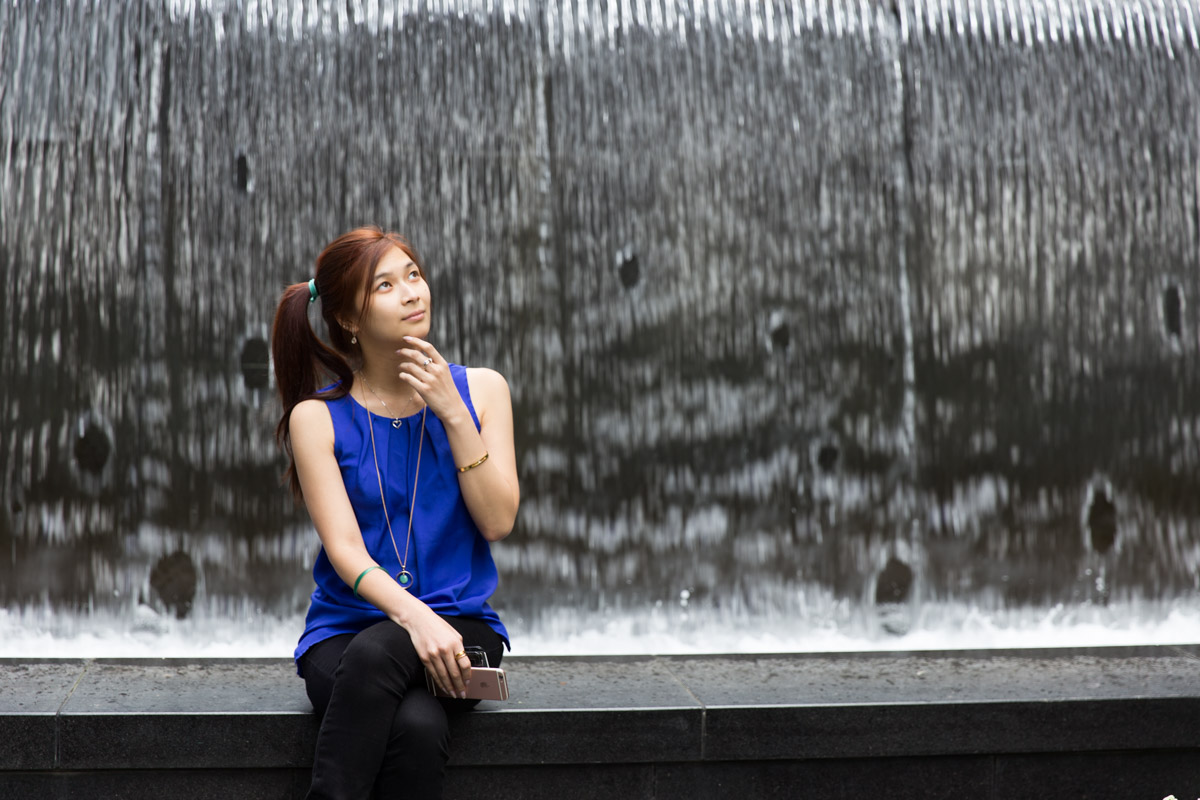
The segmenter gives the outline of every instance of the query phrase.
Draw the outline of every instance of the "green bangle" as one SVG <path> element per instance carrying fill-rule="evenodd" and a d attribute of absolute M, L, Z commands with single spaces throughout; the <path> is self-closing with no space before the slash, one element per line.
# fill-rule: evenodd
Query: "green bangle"
<path fill-rule="evenodd" d="M 358 588 L 365 575 L 374 570 L 381 569 L 383 568 L 378 565 L 374 565 L 362 571 L 354 583 L 353 592 L 356 598 L 359 598 Z"/>

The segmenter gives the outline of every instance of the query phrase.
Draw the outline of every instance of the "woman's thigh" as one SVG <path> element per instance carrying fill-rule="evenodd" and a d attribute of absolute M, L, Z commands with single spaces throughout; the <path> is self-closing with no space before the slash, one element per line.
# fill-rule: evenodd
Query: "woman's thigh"
<path fill-rule="evenodd" d="M 333 689 L 336 673 L 343 653 L 352 640 L 355 634 L 342 634 L 322 641 L 312 646 L 301 656 L 300 665 L 308 696 L 318 716 L 323 716 L 328 706 Z"/>

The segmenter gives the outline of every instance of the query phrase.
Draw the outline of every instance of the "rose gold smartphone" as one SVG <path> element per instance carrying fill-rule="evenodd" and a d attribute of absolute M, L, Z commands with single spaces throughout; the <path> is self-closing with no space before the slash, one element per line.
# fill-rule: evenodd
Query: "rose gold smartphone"
<path fill-rule="evenodd" d="M 467 699 L 490 700 L 507 700 L 509 696 L 508 687 L 504 670 L 500 668 L 478 667 L 472 667 L 470 681 L 466 688 L 467 692 Z M 430 692 L 437 697 L 454 698 L 450 694 L 442 690 L 433 680 L 427 671 L 427 682 Z"/>

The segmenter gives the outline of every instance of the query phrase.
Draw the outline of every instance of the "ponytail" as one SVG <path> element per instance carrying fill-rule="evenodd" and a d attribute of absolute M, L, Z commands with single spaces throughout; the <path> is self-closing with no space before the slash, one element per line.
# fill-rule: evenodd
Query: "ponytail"
<path fill-rule="evenodd" d="M 310 283 L 288 285 L 283 294 L 275 316 L 272 333 L 272 355 L 276 380 L 283 411 L 276 429 L 276 438 L 289 458 L 284 480 L 298 502 L 304 502 L 290 442 L 290 416 L 296 405 L 304 400 L 318 396 L 331 399 L 346 395 L 353 380 L 353 371 L 343 356 L 320 340 L 313 330 L 308 318 L 308 308 L 311 298 Z M 334 381 L 327 391 L 318 390 Z"/>

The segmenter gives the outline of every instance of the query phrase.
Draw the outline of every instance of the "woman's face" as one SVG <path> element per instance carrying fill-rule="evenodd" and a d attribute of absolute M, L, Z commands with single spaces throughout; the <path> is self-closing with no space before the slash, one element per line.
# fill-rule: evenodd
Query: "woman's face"
<path fill-rule="evenodd" d="M 397 347 L 402 346 L 404 335 L 425 339 L 430 331 L 430 312 L 431 308 L 429 287 L 417 266 L 406 253 L 394 246 L 379 262 L 365 295 L 361 299 L 364 303 L 369 299 L 369 307 L 361 321 L 358 336 L 364 344 L 376 342 Z"/>

